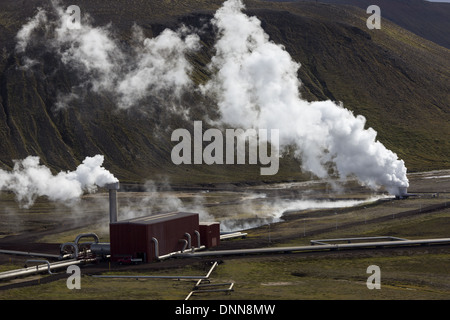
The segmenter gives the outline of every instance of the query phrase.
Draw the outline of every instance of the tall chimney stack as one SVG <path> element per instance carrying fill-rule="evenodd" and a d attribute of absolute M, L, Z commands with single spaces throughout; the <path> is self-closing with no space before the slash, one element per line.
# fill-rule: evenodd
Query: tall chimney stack
<path fill-rule="evenodd" d="M 111 183 L 104 186 L 108 189 L 109 189 L 109 205 L 110 223 L 112 223 L 117 222 L 118 214 L 117 189 L 118 191 L 120 187 L 119 181 L 115 183 Z"/>

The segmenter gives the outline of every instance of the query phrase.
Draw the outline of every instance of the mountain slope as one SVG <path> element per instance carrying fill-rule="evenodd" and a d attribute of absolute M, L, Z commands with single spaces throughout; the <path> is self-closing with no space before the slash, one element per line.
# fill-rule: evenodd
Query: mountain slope
<path fill-rule="evenodd" d="M 448 165 L 449 156 L 446 138 L 450 129 L 448 123 L 450 102 L 448 92 L 449 60 L 449 51 L 386 21 L 381 30 L 368 30 L 365 26 L 366 16 L 364 12 L 344 7 L 310 3 L 299 3 L 295 4 L 284 4 L 291 14 L 267 13 L 267 31 L 275 41 L 283 43 L 296 60 L 302 63 L 299 76 L 304 85 L 304 96 L 313 100 L 327 98 L 343 102 L 346 107 L 368 118 L 368 124 L 378 131 L 380 140 L 389 148 L 398 153 L 401 158 L 406 159 L 407 166 L 411 169 L 422 169 Z"/>
<path fill-rule="evenodd" d="M 350 5 L 366 10 L 371 5 L 378 5 L 381 10 L 382 21 L 386 19 L 391 21 L 403 28 L 449 49 L 450 49 L 450 33 L 447 31 L 450 30 L 450 3 L 444 3 L 429 2 L 424 0 L 332 0 L 321 0 L 317 3 L 327 4 Z M 294 2 L 298 1 L 309 2 L 313 2 L 313 0 L 291 0 Z"/>
<path fill-rule="evenodd" d="M 449 168 L 449 100 L 447 83 L 450 79 L 449 50 L 421 38 L 389 22 L 384 23 L 382 30 L 369 31 L 364 27 L 367 16 L 364 11 L 346 6 L 309 3 L 276 3 L 253 1 L 247 3 L 247 13 L 261 19 L 263 27 L 274 42 L 283 44 L 294 59 L 302 64 L 299 73 L 303 86 L 301 90 L 303 97 L 311 101 L 329 99 L 343 102 L 344 106 L 366 117 L 369 125 L 378 131 L 380 141 L 404 159 L 409 170 Z M 162 96 L 154 96 L 143 102 L 143 108 L 128 110 L 117 110 L 113 97 L 106 94 L 90 93 L 70 108 L 56 111 L 55 104 L 59 92 L 70 93 L 76 78 L 72 71 L 51 55 L 39 54 L 45 62 L 32 72 L 22 70 L 20 58 L 14 50 L 15 44 L 14 37 L 27 18 L 33 16 L 37 7 L 48 5 L 46 1 L 4 1 L 0 6 L 0 49 L 3 54 L 0 60 L 0 164 L 4 167 L 12 167 L 12 160 L 38 154 L 44 163 L 56 170 L 71 170 L 86 156 L 100 153 L 105 155 L 107 168 L 122 180 L 140 182 L 146 179 L 162 179 L 168 176 L 172 182 L 225 182 L 261 180 L 258 166 L 227 165 L 219 166 L 192 165 L 176 166 L 171 162 L 170 153 L 174 143 L 170 141 L 170 133 L 177 128 L 192 128 L 192 122 L 207 114 L 214 117 L 215 107 L 193 91 L 183 96 L 183 106 L 189 110 L 189 120 L 182 114 L 167 113 L 168 101 Z M 206 67 L 214 52 L 214 29 L 206 25 L 222 1 L 168 1 L 163 3 L 148 1 L 77 1 L 83 12 L 88 12 L 97 26 L 111 23 L 126 46 L 130 40 L 131 28 L 135 22 L 143 28 L 147 36 L 157 36 L 167 27 L 175 28 L 182 23 L 201 28 L 202 48 L 188 59 L 195 67 L 192 77 L 196 83 L 204 83 L 210 75 Z M 298 171 L 299 163 L 291 157 L 284 157 L 280 166 L 280 174 L 264 180 L 301 179 L 304 175 Z"/>

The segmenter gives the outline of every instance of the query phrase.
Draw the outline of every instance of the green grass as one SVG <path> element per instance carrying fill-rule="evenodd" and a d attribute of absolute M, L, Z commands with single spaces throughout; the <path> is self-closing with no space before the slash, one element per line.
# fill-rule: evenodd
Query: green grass
<path fill-rule="evenodd" d="M 379 257 L 363 257 L 347 259 L 335 256 L 318 258 L 288 257 L 241 259 L 229 260 L 218 268 L 217 275 L 219 281 L 232 280 L 236 282 L 235 291 L 231 296 L 235 299 L 330 299 L 441 299 L 450 298 L 450 281 L 447 276 L 448 272 L 445 262 L 450 256 L 449 254 L 441 255 L 414 255 L 402 257 L 383 257 L 381 253 Z M 369 275 L 366 273 L 367 267 L 374 264 L 381 268 L 381 290 L 369 290 L 365 284 Z M 429 269 L 424 267 L 424 263 L 435 267 Z M 213 299 L 226 297 L 211 296 Z"/>
<path fill-rule="evenodd" d="M 450 299 L 450 282 L 447 263 L 450 253 L 442 254 L 407 253 L 402 256 L 385 256 L 381 253 L 362 254 L 358 257 L 346 258 L 335 254 L 319 257 L 304 257 L 300 254 L 295 256 L 278 256 L 243 258 L 238 259 L 228 258 L 214 270 L 211 276 L 211 283 L 235 282 L 232 294 L 214 293 L 192 296 L 192 300 L 204 299 L 265 300 L 277 299 L 290 300 L 327 299 L 335 300 L 346 299 L 394 300 L 435 299 Z M 25 288 L 0 291 L 0 299 L 28 299 L 89 300 L 98 299 L 117 300 L 183 300 L 192 289 L 196 281 L 157 279 L 110 279 L 94 278 L 84 274 L 81 279 L 81 290 L 67 290 L 65 279 Z M 378 265 L 381 271 L 381 290 L 369 290 L 365 284 L 369 275 L 366 269 L 371 265 Z M 197 275 L 205 273 L 189 268 L 162 272 L 153 272 L 152 275 Z M 125 275 L 131 273 L 119 273 Z"/>
<path fill-rule="evenodd" d="M 236 300 L 273 299 L 296 300 L 323 299 L 327 300 L 354 299 L 383 300 L 450 299 L 449 249 L 424 246 L 414 250 L 406 247 L 401 249 L 344 251 L 315 254 L 268 255 L 230 256 L 218 258 L 221 262 L 211 274 L 211 283 L 222 283 L 235 282 L 232 294 L 213 293 L 194 296 L 190 299 Z M 338 214 L 338 228 L 310 237 L 307 232 L 326 227 L 334 227 L 335 213 L 325 210 L 315 211 L 318 219 L 307 224 L 306 237 L 303 236 L 303 222 L 301 214 L 288 222 L 271 225 L 272 244 L 267 241 L 266 246 L 308 245 L 310 239 L 362 236 L 395 236 L 412 239 L 449 237 L 450 208 L 424 214 L 400 218 L 394 214 L 445 201 L 445 199 L 423 198 L 381 203 L 340 210 Z M 65 278 L 50 283 L 21 288 L 0 291 L 0 299 L 70 299 L 93 300 L 98 299 L 143 300 L 183 300 L 193 288 L 195 281 L 158 279 L 137 280 L 133 279 L 104 279 L 91 277 L 82 268 L 81 290 L 67 290 Z M 209 269 L 198 260 L 184 266 L 166 268 L 164 262 L 159 262 L 156 270 L 129 270 L 117 269 L 114 263 L 107 275 L 205 275 Z M 366 271 L 369 265 L 378 265 L 381 270 L 381 290 L 369 290 L 365 284 L 369 275 Z M 268 239 L 267 225 L 256 229 L 248 230 L 247 240 L 229 240 L 237 243 L 242 242 Z M 1 271 L 21 267 L 16 260 L 2 266 Z M 383 216 L 393 216 L 388 221 L 375 223 L 370 220 Z M 69 232 L 56 235 L 51 241 L 70 238 Z M 282 241 L 282 236 L 298 235 L 291 240 Z M 361 224 L 349 228 L 344 225 L 355 221 Z M 223 200 L 228 199 L 224 193 L 218 196 Z M 363 213 L 367 215 L 367 223 L 364 223 Z M 41 274 L 40 279 L 47 277 Z"/>
<path fill-rule="evenodd" d="M 0 290 L 0 299 L 41 300 L 91 300 L 95 299 L 118 300 L 140 300 L 144 299 L 159 300 L 183 300 L 197 281 L 191 280 L 144 279 L 122 279 L 96 278 L 83 273 L 82 268 L 81 286 L 81 290 L 71 290 L 67 288 L 66 278 L 49 283 L 23 288 L 6 290 Z M 197 266 L 188 266 L 183 268 L 170 268 L 172 269 L 153 272 L 125 271 L 114 271 L 114 268 L 109 272 L 104 275 L 161 275 L 165 276 L 182 275 L 204 276 L 207 272 Z M 46 277 L 46 275 L 41 275 L 35 280 L 36 284 Z"/>
<path fill-rule="evenodd" d="M 66 279 L 60 280 L 47 284 L 43 284 L 27 288 L 15 289 L 4 291 L 0 291 L 0 299 L 39 300 L 92 300 L 96 299 L 109 300 L 139 300 L 143 299 L 162 300 L 175 299 L 179 300 L 183 299 L 190 289 L 190 285 L 184 281 L 150 280 L 121 280 L 99 279 L 86 276 L 81 276 L 81 290 L 68 290 L 66 283 Z"/>

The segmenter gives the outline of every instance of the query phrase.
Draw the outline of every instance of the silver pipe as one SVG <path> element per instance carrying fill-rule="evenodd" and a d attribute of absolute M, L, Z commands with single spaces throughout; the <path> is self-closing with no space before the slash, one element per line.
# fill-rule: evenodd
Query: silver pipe
<path fill-rule="evenodd" d="M 116 190 L 110 189 L 109 191 L 109 195 L 110 213 L 110 223 L 114 223 L 117 222 L 118 218 L 117 201 L 117 194 Z"/>
<path fill-rule="evenodd" d="M 92 275 L 92 277 L 101 278 L 124 278 L 141 279 L 139 278 L 146 279 L 181 279 L 202 280 L 208 280 L 211 274 L 214 269 L 218 264 L 219 263 L 215 262 L 207 274 L 208 275 L 202 276 L 148 276 L 134 275 L 136 276 L 130 275 Z"/>
<path fill-rule="evenodd" d="M 347 243 L 351 243 L 351 241 L 370 240 L 380 240 L 384 239 L 389 240 L 397 240 L 406 241 L 407 239 L 389 236 L 375 236 L 373 237 L 363 237 L 345 238 L 325 239 L 314 240 L 310 240 L 311 245 L 318 244 L 330 244 L 327 242 L 347 241 L 349 242 Z"/>
<path fill-rule="evenodd" d="M 229 288 L 221 289 L 205 289 L 192 291 L 192 293 L 189 297 L 193 294 L 199 293 L 203 293 L 220 292 L 226 292 L 233 291 L 233 289 L 234 283 L 230 283 L 230 287 Z"/>
<path fill-rule="evenodd" d="M 398 246 L 403 246 L 441 244 L 450 244 L 450 238 L 439 238 L 435 239 L 413 240 L 399 240 L 375 242 L 354 243 L 346 244 L 326 244 L 318 246 L 311 246 L 283 247 L 262 248 L 250 249 L 224 250 L 202 252 L 198 252 L 189 254 L 175 254 L 174 257 L 190 257 L 213 256 L 249 254 L 263 254 L 272 253 L 295 252 L 306 251 L 329 250 L 333 250 L 357 248 L 375 248 L 387 246 L 389 247 Z"/>
<path fill-rule="evenodd" d="M 159 260 L 161 260 L 169 258 L 176 254 L 180 253 L 184 253 L 185 251 L 189 251 L 189 250 L 193 252 L 195 248 L 191 248 L 187 250 L 186 249 L 188 241 L 184 239 L 179 239 L 181 240 L 179 241 L 184 243 L 183 247 L 181 251 L 174 252 L 164 255 L 159 256 L 159 244 L 158 240 L 154 237 L 152 237 L 152 240 L 154 244 L 155 252 L 155 258 Z M 199 243 L 199 248 L 197 249 L 203 249 L 206 247 L 200 245 L 200 240 Z"/>
<path fill-rule="evenodd" d="M 201 242 L 200 235 L 199 231 L 195 230 L 194 233 L 196 234 L 197 238 L 197 243 L 198 243 L 197 247 L 200 248 L 201 246 Z"/>
<path fill-rule="evenodd" d="M 205 275 L 206 279 L 199 279 L 194 288 L 198 288 L 203 280 L 205 280 L 209 279 L 209 277 L 214 269 L 218 264 L 217 260 L 210 269 L 206 276 Z M 189 300 L 192 295 L 194 292 L 195 291 L 191 291 L 185 299 L 185 300 Z M 230 290 L 232 287 L 231 285 Z"/>
<path fill-rule="evenodd" d="M 152 237 L 152 241 L 154 242 L 155 250 L 155 258 L 158 259 L 159 259 L 159 244 L 158 240 L 154 237 Z"/>
<path fill-rule="evenodd" d="M 90 249 L 91 252 L 98 255 L 99 254 L 103 255 L 104 256 L 110 254 L 110 243 L 92 243 Z"/>
<path fill-rule="evenodd" d="M 60 252 L 61 256 L 60 257 L 62 258 L 64 253 L 64 249 L 65 247 L 70 245 L 71 246 L 74 248 L 74 253 L 70 256 L 73 258 L 77 258 L 79 253 L 78 246 L 76 243 L 70 242 L 65 243 L 61 244 L 60 248 Z"/>
<path fill-rule="evenodd" d="M 185 300 L 189 300 L 193 293 L 193 291 L 191 291 L 185 299 Z"/>
<path fill-rule="evenodd" d="M 208 279 L 212 272 L 218 264 L 217 260 L 210 269 L 206 276 L 207 280 Z"/>
<path fill-rule="evenodd" d="M 182 250 L 181 248 L 181 253 L 183 253 L 186 248 L 188 244 L 188 241 L 184 239 L 180 239 L 179 242 L 183 242 L 184 244 Z"/>
<path fill-rule="evenodd" d="M 229 282 L 225 283 L 212 283 L 204 284 L 200 284 L 194 288 L 212 287 L 224 286 L 225 285 L 231 285 L 235 283 L 232 282 Z"/>
<path fill-rule="evenodd" d="M 206 277 L 202 276 L 147 276 L 135 275 L 137 276 L 129 275 L 92 275 L 92 277 L 101 278 L 122 278 L 143 279 L 187 279 L 194 280 L 203 279 L 207 279 Z"/>
<path fill-rule="evenodd" d="M 111 183 L 104 186 L 108 189 L 109 189 L 109 203 L 110 223 L 112 223 L 117 222 L 118 218 L 118 207 L 117 194 L 117 190 L 119 190 L 120 186 L 119 182 L 115 182 L 117 183 Z"/>
<path fill-rule="evenodd" d="M 176 251 L 168 254 L 159 256 L 158 259 L 158 260 L 162 260 L 167 259 L 183 252 L 179 251 Z M 194 248 L 193 248 L 183 251 L 186 252 L 194 252 Z M 203 244 L 199 249 L 204 249 L 206 248 Z"/>
<path fill-rule="evenodd" d="M 5 254 L 20 255 L 31 256 L 48 258 L 52 258 L 59 259 L 60 257 L 60 255 L 49 254 L 32 252 L 28 252 L 11 250 L 0 250 L 0 253 Z"/>
<path fill-rule="evenodd" d="M 44 266 L 45 265 L 37 265 L 39 266 L 19 269 L 6 271 L 0 273 L 0 280 L 19 277 L 20 276 L 25 276 L 33 274 L 44 271 L 47 266 L 48 269 L 48 265 Z M 79 264 L 83 262 L 85 262 L 81 260 L 69 260 L 67 261 L 51 263 L 50 266 L 51 270 L 59 268 L 66 267 L 70 265 Z M 89 260 L 84 260 L 87 261 Z"/>
<path fill-rule="evenodd" d="M 51 271 L 50 266 L 51 268 L 49 261 L 47 260 L 26 260 L 25 265 L 26 268 L 27 264 L 27 263 L 31 262 L 36 263 L 46 263 L 48 267 L 48 273 L 50 274 L 54 274 Z M 39 270 L 39 266 L 37 264 L 36 268 L 37 272 Z"/>
<path fill-rule="evenodd" d="M 317 245 L 315 244 L 324 245 L 328 245 L 328 243 L 322 242 L 318 240 L 311 240 L 310 243 L 312 245 Z"/>
<path fill-rule="evenodd" d="M 240 237 L 245 238 L 247 235 L 247 233 L 237 232 L 233 232 L 231 233 L 221 234 L 220 236 L 220 240 L 223 240 L 233 238 Z"/>
<path fill-rule="evenodd" d="M 79 234 L 76 238 L 74 242 L 78 247 L 78 243 L 81 238 L 92 237 L 95 239 L 95 243 L 98 243 L 99 241 L 99 237 L 94 233 L 87 233 L 83 234 Z"/>
<path fill-rule="evenodd" d="M 162 260 L 172 257 L 173 255 L 181 253 L 181 251 L 177 251 L 179 252 L 174 252 L 164 255 L 158 256 L 157 258 L 158 260 Z"/>
<path fill-rule="evenodd" d="M 188 244 L 187 248 L 190 249 L 191 249 L 191 236 L 190 234 L 186 232 L 184 235 L 186 236 L 188 240 Z"/>

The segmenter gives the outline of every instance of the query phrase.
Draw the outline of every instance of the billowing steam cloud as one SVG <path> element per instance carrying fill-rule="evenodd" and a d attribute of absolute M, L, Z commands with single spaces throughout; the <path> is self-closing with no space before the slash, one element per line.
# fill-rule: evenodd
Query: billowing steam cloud
<path fill-rule="evenodd" d="M 164 212 L 176 211 L 197 212 L 199 215 L 200 221 L 214 221 L 214 217 L 210 214 L 204 204 L 205 198 L 199 194 L 193 194 L 188 197 L 192 200 L 188 202 L 183 201 L 179 194 L 172 192 L 169 182 L 166 180 L 163 184 L 159 186 L 153 181 L 149 180 L 144 184 L 145 192 L 139 194 L 141 195 L 140 200 L 136 201 L 136 199 L 140 197 L 132 196 L 132 201 L 129 201 L 126 205 L 121 204 L 121 219 L 128 219 L 140 216 Z M 122 199 L 126 196 L 127 195 L 123 195 Z"/>
<path fill-rule="evenodd" d="M 279 129 L 281 146 L 296 146 L 297 157 L 301 157 L 303 169 L 311 172 L 321 178 L 327 178 L 331 167 L 342 180 L 354 175 L 363 184 L 374 189 L 384 186 L 390 193 L 397 194 L 399 189 L 409 186 L 404 162 L 377 140 L 375 129 L 365 129 L 366 119 L 362 116 L 357 116 L 342 106 L 331 101 L 309 102 L 301 99 L 299 91 L 300 83 L 297 74 L 299 66 L 282 46 L 272 42 L 262 28 L 261 23 L 256 17 L 250 17 L 243 13 L 244 6 L 241 0 L 227 0 L 216 13 L 212 22 L 218 31 L 218 38 L 215 45 L 216 53 L 210 64 L 212 79 L 199 89 L 206 96 L 216 99 L 223 123 L 239 128 Z M 20 30 L 17 36 L 17 51 L 26 54 L 28 47 L 33 45 L 37 31 L 45 34 L 44 40 L 50 43 L 49 49 L 59 55 L 63 63 L 85 75 L 86 84 L 95 91 L 107 90 L 115 96 L 120 107 L 127 108 L 135 105 L 148 95 L 163 91 L 176 95 L 192 85 L 189 74 L 192 69 L 186 58 L 186 53 L 199 48 L 199 37 L 184 27 L 177 31 L 166 30 L 157 37 L 150 39 L 144 37 L 141 28 L 134 26 L 133 40 L 137 45 L 126 51 L 114 37 L 110 27 L 93 27 L 86 18 L 77 30 L 69 29 L 65 23 L 67 16 L 61 6 L 54 2 L 57 20 L 51 20 L 43 9 Z M 60 105 L 70 102 L 77 94 L 61 96 Z"/>
<path fill-rule="evenodd" d="M 405 163 L 376 139 L 376 132 L 371 128 L 365 129 L 365 118 L 361 116 L 354 116 L 352 112 L 331 101 L 309 102 L 301 99 L 299 91 L 300 83 L 296 75 L 299 66 L 282 46 L 272 42 L 262 28 L 259 20 L 255 17 L 249 17 L 242 12 L 244 6 L 241 0 L 228 0 L 216 13 L 212 23 L 218 28 L 220 36 L 215 45 L 216 55 L 212 60 L 210 68 L 217 71 L 213 79 L 202 88 L 204 93 L 208 94 L 212 92 L 217 99 L 223 121 L 237 127 L 250 128 L 279 129 L 281 145 L 297 145 L 298 154 L 302 160 L 303 169 L 310 171 L 321 178 L 327 177 L 329 165 L 332 164 L 342 180 L 351 175 L 355 175 L 361 183 L 375 189 L 384 186 L 392 193 L 397 193 L 399 187 L 408 187 Z"/>
<path fill-rule="evenodd" d="M 382 198 L 381 196 L 377 196 L 364 200 L 338 200 L 330 201 L 303 199 L 260 199 L 256 198 L 253 200 L 242 202 L 242 210 L 238 210 L 237 212 L 245 212 L 248 219 L 236 217 L 232 215 L 227 216 L 227 218 L 221 221 L 221 229 L 224 231 L 231 231 L 247 229 L 263 225 L 269 223 L 275 223 L 283 220 L 283 214 L 288 211 L 296 211 L 318 209 L 341 208 L 352 207 L 367 203 L 373 202 Z"/>
<path fill-rule="evenodd" d="M 48 167 L 39 164 L 39 157 L 30 156 L 22 160 L 16 160 L 12 171 L 5 171 L 0 169 L 0 191 L 9 191 L 14 192 L 17 200 L 22 207 L 27 208 L 33 205 L 37 197 L 41 196 L 45 196 L 52 201 L 69 202 L 79 199 L 84 192 L 94 192 L 98 188 L 118 181 L 111 173 L 102 166 L 105 157 L 98 155 L 92 157 L 86 157 L 84 161 L 79 165 L 75 171 L 67 172 L 63 172 L 53 175 Z"/>
<path fill-rule="evenodd" d="M 40 25 L 44 25 L 47 21 L 47 17 L 45 11 L 39 9 L 36 15 L 30 20 L 25 24 L 22 27 L 18 32 L 16 36 L 17 41 L 16 46 L 16 52 L 24 52 L 26 49 L 33 33 Z"/>
<path fill-rule="evenodd" d="M 145 97 L 163 91 L 170 91 L 171 95 L 179 94 L 192 84 L 188 74 L 192 68 L 186 58 L 186 53 L 197 48 L 199 37 L 194 34 L 189 34 L 189 30 L 185 27 L 180 28 L 177 32 L 167 29 L 158 36 L 151 39 L 144 37 L 142 29 L 137 26 L 133 27 L 133 37 L 132 42 L 137 44 L 127 51 L 121 46 L 110 25 L 102 27 L 95 27 L 91 25 L 88 14 L 83 13 L 81 22 L 74 28 L 68 23 L 69 15 L 57 1 L 52 1 L 54 11 L 48 12 L 42 9 L 27 23 L 20 30 L 17 35 L 16 51 L 24 55 L 24 67 L 29 67 L 39 62 L 27 55 L 29 47 L 37 46 L 41 49 L 45 48 L 58 56 L 63 64 L 71 70 L 75 70 L 82 81 L 76 89 L 88 88 L 96 92 L 107 92 L 115 97 L 119 108 L 126 108 L 136 105 Z M 62 107 L 79 96 L 73 93 L 66 95 L 60 95 L 57 106 Z"/>

